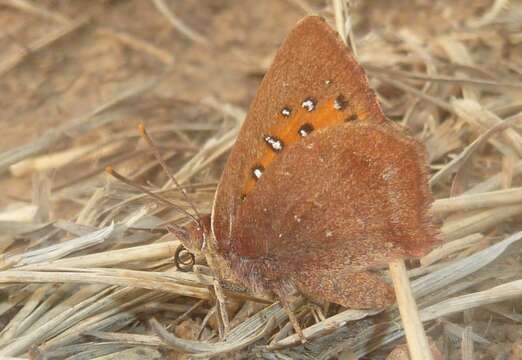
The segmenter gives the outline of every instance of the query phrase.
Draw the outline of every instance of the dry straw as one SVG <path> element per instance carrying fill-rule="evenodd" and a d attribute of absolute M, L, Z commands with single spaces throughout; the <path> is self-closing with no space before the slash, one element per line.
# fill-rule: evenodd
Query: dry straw
<path fill-rule="evenodd" d="M 330 20 L 335 9 L 336 23 L 366 69 L 389 117 L 403 122 L 427 147 L 430 155 L 431 185 L 436 199 L 430 211 L 440 224 L 444 243 L 408 269 L 394 263 L 388 276 L 397 284 L 398 305 L 380 312 L 316 306 L 297 296 L 293 305 L 309 343 L 302 346 L 282 308 L 267 295 L 251 294 L 243 289 L 218 283 L 200 258 L 193 272 L 179 272 L 172 260 L 180 241 L 164 231 L 165 223 L 185 224 L 189 219 L 166 203 L 106 177 L 102 170 L 110 164 L 157 196 L 163 197 L 187 211 L 192 211 L 131 128 L 142 119 L 177 178 L 201 213 L 209 210 L 224 158 L 234 143 L 246 110 L 210 96 L 200 101 L 180 95 L 180 87 L 175 87 L 175 96 L 164 80 L 185 70 L 175 64 L 177 54 L 134 33 L 116 30 L 103 18 L 112 8 L 91 4 L 82 16 L 67 15 L 27 0 L 3 1 L 9 11 L 45 22 L 54 29 L 27 41 L 24 49 L 0 55 L 0 77 L 6 80 L 35 70 L 30 66 L 35 54 L 49 54 L 82 36 L 86 48 L 106 40 L 158 64 L 153 72 L 132 72 L 124 86 L 115 88 L 88 110 L 49 126 L 39 137 L 24 140 L 0 153 L 0 170 L 6 180 L 33 179 L 33 193 L 13 198 L 0 211 L 0 286 L 3 292 L 0 301 L 0 359 L 50 358 L 55 359 L 163 358 L 166 352 L 184 352 L 195 358 L 226 357 L 239 352 L 246 358 L 257 356 L 267 359 L 305 358 L 310 359 L 385 357 L 397 343 L 404 343 L 406 332 L 412 359 L 427 358 L 432 354 L 424 332 L 444 351 L 445 358 L 515 358 L 519 338 L 497 347 L 491 333 L 521 323 L 522 269 L 520 258 L 522 199 L 521 81 L 521 63 L 510 56 L 522 39 L 515 29 L 522 7 L 505 1 L 493 1 L 489 7 L 448 3 L 440 9 L 391 8 L 377 10 L 372 14 L 402 15 L 411 21 L 389 30 L 374 17 L 368 33 L 358 32 L 371 8 L 347 6 L 342 0 L 329 3 L 322 13 Z M 203 27 L 192 29 L 193 22 L 176 4 L 158 0 L 146 5 L 157 22 L 180 38 L 181 44 L 209 56 L 213 36 Z M 296 20 L 306 12 L 322 10 L 302 0 L 282 2 Z M 435 19 L 420 24 L 415 17 L 426 10 Z M 187 78 L 198 75 L 190 66 Z M 444 16 L 455 17 L 448 26 Z M 256 73 L 265 69 L 257 64 Z"/>

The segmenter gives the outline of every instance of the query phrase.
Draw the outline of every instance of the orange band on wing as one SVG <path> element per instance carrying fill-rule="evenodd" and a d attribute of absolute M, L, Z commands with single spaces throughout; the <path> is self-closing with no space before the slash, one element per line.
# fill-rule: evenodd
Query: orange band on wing
<path fill-rule="evenodd" d="M 303 100 L 302 104 L 292 112 L 289 108 L 282 109 L 286 116 L 281 116 L 281 123 L 270 129 L 269 133 L 264 134 L 266 145 L 266 150 L 258 161 L 251 166 L 251 171 L 246 177 L 242 193 L 245 197 L 255 186 L 257 181 L 264 171 L 277 156 L 280 152 L 284 151 L 286 147 L 312 132 L 335 124 L 342 123 L 347 121 L 366 120 L 368 115 L 365 111 L 360 111 L 340 94 L 337 98 L 317 103 L 316 104 L 312 98 Z"/>

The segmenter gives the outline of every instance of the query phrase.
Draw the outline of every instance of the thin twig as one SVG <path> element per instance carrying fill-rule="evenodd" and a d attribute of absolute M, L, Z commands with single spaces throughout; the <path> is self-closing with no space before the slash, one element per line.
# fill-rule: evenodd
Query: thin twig
<path fill-rule="evenodd" d="M 411 289 L 403 259 L 397 261 L 390 263 L 390 275 L 393 281 L 397 302 L 401 316 L 402 323 L 404 327 L 406 335 L 409 352 L 412 360 L 433 360 L 432 355 L 417 308 Z"/>

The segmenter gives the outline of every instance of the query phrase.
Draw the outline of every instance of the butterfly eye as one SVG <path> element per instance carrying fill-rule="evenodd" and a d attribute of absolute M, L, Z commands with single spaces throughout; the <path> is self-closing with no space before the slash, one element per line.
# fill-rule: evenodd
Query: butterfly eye
<path fill-rule="evenodd" d="M 308 112 L 312 112 L 315 109 L 317 101 L 313 98 L 307 98 L 302 102 L 301 106 L 307 110 Z"/>

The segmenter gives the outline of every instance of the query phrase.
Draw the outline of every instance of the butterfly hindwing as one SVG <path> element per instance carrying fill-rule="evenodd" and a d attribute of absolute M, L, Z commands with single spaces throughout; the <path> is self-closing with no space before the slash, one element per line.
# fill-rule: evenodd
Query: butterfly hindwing
<path fill-rule="evenodd" d="M 240 259 L 246 259 L 259 272 L 266 283 L 284 281 L 290 281 L 305 294 L 355 308 L 369 308 L 385 304 L 391 292 L 384 283 L 365 271 L 382 267 L 394 259 L 419 255 L 434 245 L 437 237 L 428 215 L 431 196 L 426 183 L 424 150 L 418 143 L 390 124 L 378 125 L 370 122 L 337 124 L 316 132 L 291 146 L 272 163 L 237 213 L 237 225 L 233 226 L 230 249 L 231 254 Z M 381 289 L 381 298 L 375 294 L 370 298 L 364 288 Z M 251 276 L 249 266 L 241 268 L 245 276 Z M 350 281 L 364 276 L 370 283 Z"/>

